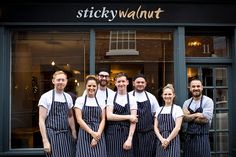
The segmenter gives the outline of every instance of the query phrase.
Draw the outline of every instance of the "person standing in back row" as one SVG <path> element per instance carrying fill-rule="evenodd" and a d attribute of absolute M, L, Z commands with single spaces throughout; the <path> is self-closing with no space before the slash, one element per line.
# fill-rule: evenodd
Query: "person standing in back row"
<path fill-rule="evenodd" d="M 190 91 L 192 95 L 192 97 L 184 102 L 183 106 L 184 118 L 184 122 L 187 122 L 186 138 L 184 144 L 184 157 L 209 157 L 211 156 L 210 151 L 209 132 L 210 126 L 212 120 L 214 105 L 213 100 L 205 95 L 202 94 L 203 88 L 202 82 L 198 79 L 194 79 L 190 81 Z"/>
<path fill-rule="evenodd" d="M 110 80 L 110 77 L 108 72 L 104 70 L 101 70 L 98 74 L 97 78 L 98 80 L 98 89 L 96 94 L 97 100 L 98 98 L 100 102 L 103 103 L 105 104 L 103 105 L 107 105 L 107 100 L 109 95 L 114 95 L 115 92 L 109 88 L 107 87 Z"/>
<path fill-rule="evenodd" d="M 134 157 L 133 152 L 132 141 L 136 125 L 137 119 L 137 104 L 135 99 L 132 95 L 127 93 L 127 85 L 129 84 L 127 75 L 124 73 L 118 73 L 115 80 L 115 84 L 117 88 L 117 92 L 113 95 L 108 97 L 107 112 L 107 122 L 105 134 L 106 136 L 106 140 L 107 156 L 110 157 Z"/>
<path fill-rule="evenodd" d="M 134 134 L 133 143 L 134 153 L 134 157 L 155 157 L 156 151 L 156 135 L 155 135 L 153 127 L 154 123 L 154 116 L 156 111 L 159 106 L 159 104 L 155 96 L 145 90 L 145 89 L 147 85 L 146 77 L 142 74 L 137 74 L 133 79 L 133 84 L 134 90 L 128 94 L 132 94 L 135 98 L 137 102 L 138 108 L 137 112 L 138 118 L 138 122 L 136 125 L 136 129 Z"/>
<path fill-rule="evenodd" d="M 56 71 L 53 75 L 52 83 L 53 83 L 55 88 L 43 94 L 40 99 L 38 104 L 39 108 L 39 124 L 40 132 L 42 137 L 43 147 L 47 157 L 73 157 L 75 154 L 75 141 L 77 137 L 76 133 L 74 120 L 72 106 L 73 108 L 73 104 L 71 96 L 67 93 L 63 92 L 67 84 L 67 76 L 65 72 L 61 71 Z"/>

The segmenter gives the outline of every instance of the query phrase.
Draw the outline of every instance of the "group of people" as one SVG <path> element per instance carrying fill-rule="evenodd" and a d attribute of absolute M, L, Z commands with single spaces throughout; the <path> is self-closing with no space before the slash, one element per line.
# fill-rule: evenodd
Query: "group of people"
<path fill-rule="evenodd" d="M 168 84 L 163 88 L 162 97 L 164 101 L 163 106 L 159 106 L 156 96 L 145 90 L 147 84 L 147 78 L 142 74 L 137 74 L 133 79 L 133 91 L 128 92 L 127 87 L 129 83 L 128 76 L 124 73 L 117 73 L 115 80 L 116 92 L 107 87 L 109 80 L 109 73 L 106 71 L 99 71 L 98 76 L 90 75 L 86 76 L 85 85 L 86 89 L 83 95 L 77 98 L 74 105 L 69 93 L 64 92 L 67 82 L 67 76 L 65 72 L 61 71 L 56 71 L 53 76 L 52 82 L 55 88 L 47 92 L 42 95 L 39 101 L 39 126 L 42 137 L 43 146 L 46 156 L 51 157 L 147 157 L 180 157 L 180 141 L 179 132 L 183 121 L 187 123 L 188 125 L 184 147 L 184 157 L 210 157 L 210 145 L 208 135 L 213 113 L 213 103 L 212 99 L 202 94 L 203 86 L 200 80 L 194 78 L 190 83 L 190 90 L 192 97 L 185 101 L 182 108 L 174 103 L 175 93 L 174 88 L 172 84 Z M 80 126 L 76 132 L 75 122 Z"/>

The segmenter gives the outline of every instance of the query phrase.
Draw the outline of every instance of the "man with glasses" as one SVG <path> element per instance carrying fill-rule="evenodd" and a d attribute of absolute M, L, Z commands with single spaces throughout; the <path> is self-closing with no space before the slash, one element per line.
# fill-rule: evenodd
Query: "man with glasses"
<path fill-rule="evenodd" d="M 109 73 L 107 71 L 103 70 L 101 70 L 98 74 L 98 89 L 96 95 L 97 98 L 100 103 L 105 103 L 103 104 L 107 105 L 107 100 L 109 95 L 114 94 L 115 92 L 109 88 L 107 86 L 110 80 Z"/>
<path fill-rule="evenodd" d="M 98 88 L 96 94 L 96 98 L 98 99 L 99 103 L 101 103 L 107 105 L 107 102 L 108 96 L 113 94 L 114 96 L 115 92 L 113 90 L 107 87 L 109 83 L 110 79 L 110 77 L 109 73 L 105 70 L 100 70 L 100 71 L 97 76 L 98 82 Z M 86 92 L 87 91 L 84 91 L 83 96 L 85 96 Z"/>

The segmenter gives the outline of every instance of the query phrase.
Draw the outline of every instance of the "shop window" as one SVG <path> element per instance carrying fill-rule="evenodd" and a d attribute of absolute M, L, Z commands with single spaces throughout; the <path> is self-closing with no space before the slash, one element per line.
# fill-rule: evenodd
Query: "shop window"
<path fill-rule="evenodd" d="M 228 52 L 227 40 L 226 36 L 186 36 L 185 39 L 185 45 L 186 53 L 186 57 L 227 57 L 229 56 Z"/>
<path fill-rule="evenodd" d="M 111 74 L 110 88 L 115 89 L 114 83 L 114 79 L 115 75 L 119 72 L 123 72 L 127 73 L 129 77 L 130 83 L 128 87 L 128 91 L 132 90 L 132 77 L 138 73 L 142 73 L 146 75 L 148 82 L 147 90 L 155 95 L 159 100 L 161 105 L 161 95 L 160 97 L 162 87 L 168 83 L 174 83 L 174 72 L 173 49 L 173 32 L 169 31 L 147 30 L 139 30 L 129 31 L 135 38 L 135 44 L 132 48 L 140 53 L 137 55 L 129 55 L 127 53 L 120 55 L 107 55 L 106 51 L 107 52 L 111 50 L 109 44 L 111 41 L 111 31 L 107 30 L 97 30 L 96 33 L 96 70 L 103 69 L 107 69 Z M 115 32 L 124 32 L 122 31 L 112 31 Z"/>
<path fill-rule="evenodd" d="M 139 53 L 136 49 L 136 31 L 126 30 L 120 30 L 118 31 L 110 31 L 110 35 L 109 50 L 106 54 L 107 55 L 138 55 Z"/>
<path fill-rule="evenodd" d="M 18 148 L 35 148 L 42 147 L 41 137 L 38 126 L 38 102 L 41 95 L 54 87 L 51 82 L 53 72 L 57 70 L 62 70 L 66 72 L 68 76 L 68 82 L 66 90 L 76 96 L 81 95 L 84 89 L 84 76 L 88 74 L 89 60 L 89 33 L 85 32 L 43 32 L 21 31 L 16 31 L 12 33 L 12 54 L 11 93 L 11 105 L 10 124 L 11 128 L 10 133 L 10 145 L 11 149 Z"/>

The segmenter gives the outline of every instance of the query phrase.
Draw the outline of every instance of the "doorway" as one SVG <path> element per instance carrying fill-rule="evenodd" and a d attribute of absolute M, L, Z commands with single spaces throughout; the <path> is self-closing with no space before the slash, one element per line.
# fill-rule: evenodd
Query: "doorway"
<path fill-rule="evenodd" d="M 218 156 L 223 157 L 229 155 L 229 119 L 228 115 L 229 109 L 228 92 L 229 88 L 228 77 L 228 73 L 229 67 L 220 65 L 190 65 L 188 66 L 187 67 L 187 73 L 188 81 L 195 77 L 199 78 L 203 83 L 204 89 L 203 94 L 208 96 L 213 99 L 214 103 L 214 115 L 212 121 L 210 132 L 209 136 L 210 140 L 212 154 L 221 154 Z"/>

